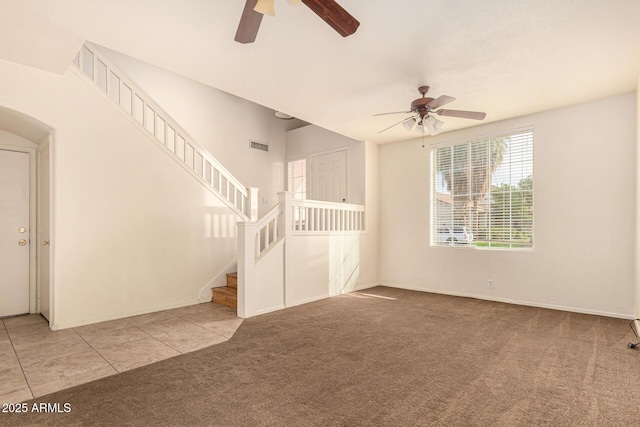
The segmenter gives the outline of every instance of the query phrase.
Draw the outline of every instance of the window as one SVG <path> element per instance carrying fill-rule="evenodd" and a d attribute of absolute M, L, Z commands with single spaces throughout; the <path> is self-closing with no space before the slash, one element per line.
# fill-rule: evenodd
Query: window
<path fill-rule="evenodd" d="M 529 248 L 533 246 L 533 129 L 525 129 L 509 133 L 451 144 L 432 146 L 430 154 L 431 170 L 431 246 L 471 246 L 487 248 Z"/>
<path fill-rule="evenodd" d="M 288 179 L 288 183 L 287 190 L 293 193 L 293 198 L 305 200 L 306 198 L 306 159 L 300 159 L 298 160 L 293 160 L 288 162 L 288 171 L 287 175 Z"/>

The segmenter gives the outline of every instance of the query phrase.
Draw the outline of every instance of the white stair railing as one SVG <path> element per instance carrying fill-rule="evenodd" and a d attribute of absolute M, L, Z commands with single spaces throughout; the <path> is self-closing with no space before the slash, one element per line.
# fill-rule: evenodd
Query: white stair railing
<path fill-rule="evenodd" d="M 254 231 L 253 233 L 255 240 L 254 244 L 255 248 L 255 260 L 258 260 L 266 253 L 280 240 L 284 237 L 284 211 L 282 203 L 279 203 L 259 221 L 254 226 Z"/>
<path fill-rule="evenodd" d="M 292 226 L 292 231 L 296 234 L 309 233 L 362 231 L 365 229 L 364 218 L 364 206 L 352 204 L 327 202 L 321 201 L 292 199 L 291 204 Z"/>
<path fill-rule="evenodd" d="M 257 189 L 245 187 L 209 153 L 192 139 L 186 131 L 141 89 L 121 71 L 93 44 L 86 42 L 74 60 L 73 64 L 80 74 L 90 79 L 93 84 L 135 122 L 179 164 L 200 181 L 234 211 L 246 220 L 257 221 Z"/>
<path fill-rule="evenodd" d="M 238 222 L 238 315 L 244 318 L 251 317 L 271 308 L 262 306 L 258 296 L 265 297 L 269 291 L 260 288 L 260 283 L 266 281 L 260 275 L 262 270 L 273 276 L 282 277 L 281 286 L 273 286 L 273 280 L 269 280 L 272 291 L 279 292 L 282 300 L 276 307 L 288 307 L 291 303 L 291 297 L 288 293 L 286 268 L 292 268 L 286 264 L 296 259 L 296 254 L 292 254 L 287 248 L 287 242 L 294 236 L 313 238 L 315 236 L 359 234 L 365 230 L 364 206 L 358 205 L 310 200 L 293 199 L 291 192 L 279 193 L 279 203 L 258 222 Z M 260 270 L 269 254 L 276 250 L 281 252 L 281 258 L 273 257 L 275 264 Z M 271 295 L 267 298 L 271 301 L 278 298 Z"/>

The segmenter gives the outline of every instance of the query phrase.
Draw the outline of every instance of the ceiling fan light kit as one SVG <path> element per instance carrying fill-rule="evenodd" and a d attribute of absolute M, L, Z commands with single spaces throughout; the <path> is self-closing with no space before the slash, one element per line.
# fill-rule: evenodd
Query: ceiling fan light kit
<path fill-rule="evenodd" d="M 383 113 L 375 114 L 375 116 L 394 114 L 413 114 L 413 115 L 378 132 L 379 134 L 401 123 L 408 132 L 413 132 L 415 128 L 420 133 L 424 134 L 424 127 L 426 127 L 430 135 L 436 135 L 442 131 L 443 122 L 437 119 L 434 115 L 454 117 L 478 120 L 482 120 L 486 117 L 486 113 L 482 112 L 443 109 L 439 108 L 456 100 L 454 98 L 446 95 L 442 95 L 437 98 L 426 97 L 426 95 L 429 90 L 429 86 L 424 85 L 417 88 L 422 97 L 411 102 L 411 107 L 409 111 Z"/>
<path fill-rule="evenodd" d="M 405 129 L 405 130 L 409 132 L 413 132 L 418 124 L 416 119 L 412 117 L 404 121 L 403 122 L 403 126 Z"/>
<path fill-rule="evenodd" d="M 434 136 L 440 133 L 442 129 L 442 127 L 444 123 L 433 116 L 429 115 L 422 121 L 424 121 L 424 125 L 428 130 L 430 135 Z"/>
<path fill-rule="evenodd" d="M 257 2 L 253 10 L 264 15 L 275 16 L 275 0 L 257 0 Z"/>

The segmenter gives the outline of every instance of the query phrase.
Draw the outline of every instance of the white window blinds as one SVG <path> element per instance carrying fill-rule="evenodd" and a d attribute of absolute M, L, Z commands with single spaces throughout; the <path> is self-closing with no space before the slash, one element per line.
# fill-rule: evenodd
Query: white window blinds
<path fill-rule="evenodd" d="M 529 248 L 533 246 L 533 129 L 524 129 L 505 134 L 446 145 L 432 146 L 430 155 L 431 175 L 431 246 L 457 246 L 461 245 L 494 248 Z"/>

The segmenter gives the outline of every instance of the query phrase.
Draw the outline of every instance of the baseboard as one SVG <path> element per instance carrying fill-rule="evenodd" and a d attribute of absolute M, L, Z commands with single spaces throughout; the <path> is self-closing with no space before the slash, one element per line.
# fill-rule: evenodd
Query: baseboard
<path fill-rule="evenodd" d="M 615 313 L 595 310 L 556 305 L 509 299 L 508 298 L 492 297 L 484 295 L 480 295 L 434 289 L 421 288 L 412 286 L 381 282 L 378 285 L 402 289 L 424 292 L 446 295 L 463 297 L 519 305 L 563 311 L 602 316 L 615 318 L 628 319 L 633 319 L 634 316 L 627 314 Z"/>
<path fill-rule="evenodd" d="M 302 305 L 313 302 L 328 298 L 331 296 L 327 294 L 328 295 L 324 295 L 308 298 L 303 300 L 295 301 L 292 303 L 290 307 L 292 307 Z"/>
<path fill-rule="evenodd" d="M 259 310 L 256 313 L 256 315 L 260 315 L 265 314 L 276 311 L 282 310 L 286 308 L 286 306 L 284 305 L 278 305 L 280 306 L 275 306 L 270 308 Z"/>
<path fill-rule="evenodd" d="M 327 294 L 309 298 L 303 300 L 295 301 L 292 303 L 291 307 L 305 304 L 313 302 L 332 297 L 332 296 Z M 345 294 L 375 287 L 380 286 L 380 282 L 371 284 L 362 285 L 355 287 Z M 343 294 L 335 295 L 333 296 L 338 296 Z"/>
<path fill-rule="evenodd" d="M 294 301 L 290 307 L 302 305 L 329 298 L 332 297 L 329 295 L 322 295 L 298 301 Z M 285 305 L 281 305 L 257 311 L 255 315 L 259 315 L 289 308 Z M 362 285 L 355 287 L 347 293 L 354 292 L 358 291 L 372 288 L 381 285 L 378 283 L 372 283 L 370 284 Z"/>
<path fill-rule="evenodd" d="M 378 282 L 374 283 L 373 283 L 362 285 L 356 286 L 349 292 L 355 292 L 367 289 L 369 289 L 382 285 Z"/>
<path fill-rule="evenodd" d="M 113 315 L 104 316 L 96 318 L 79 321 L 57 322 L 50 325 L 51 330 L 59 330 L 77 327 L 98 323 L 121 319 L 123 318 L 146 314 L 177 308 L 198 304 L 201 302 L 197 300 L 190 300 L 175 304 L 171 304 L 164 306 L 157 306 L 153 308 L 146 308 L 142 310 L 134 310 L 120 313 Z"/>

